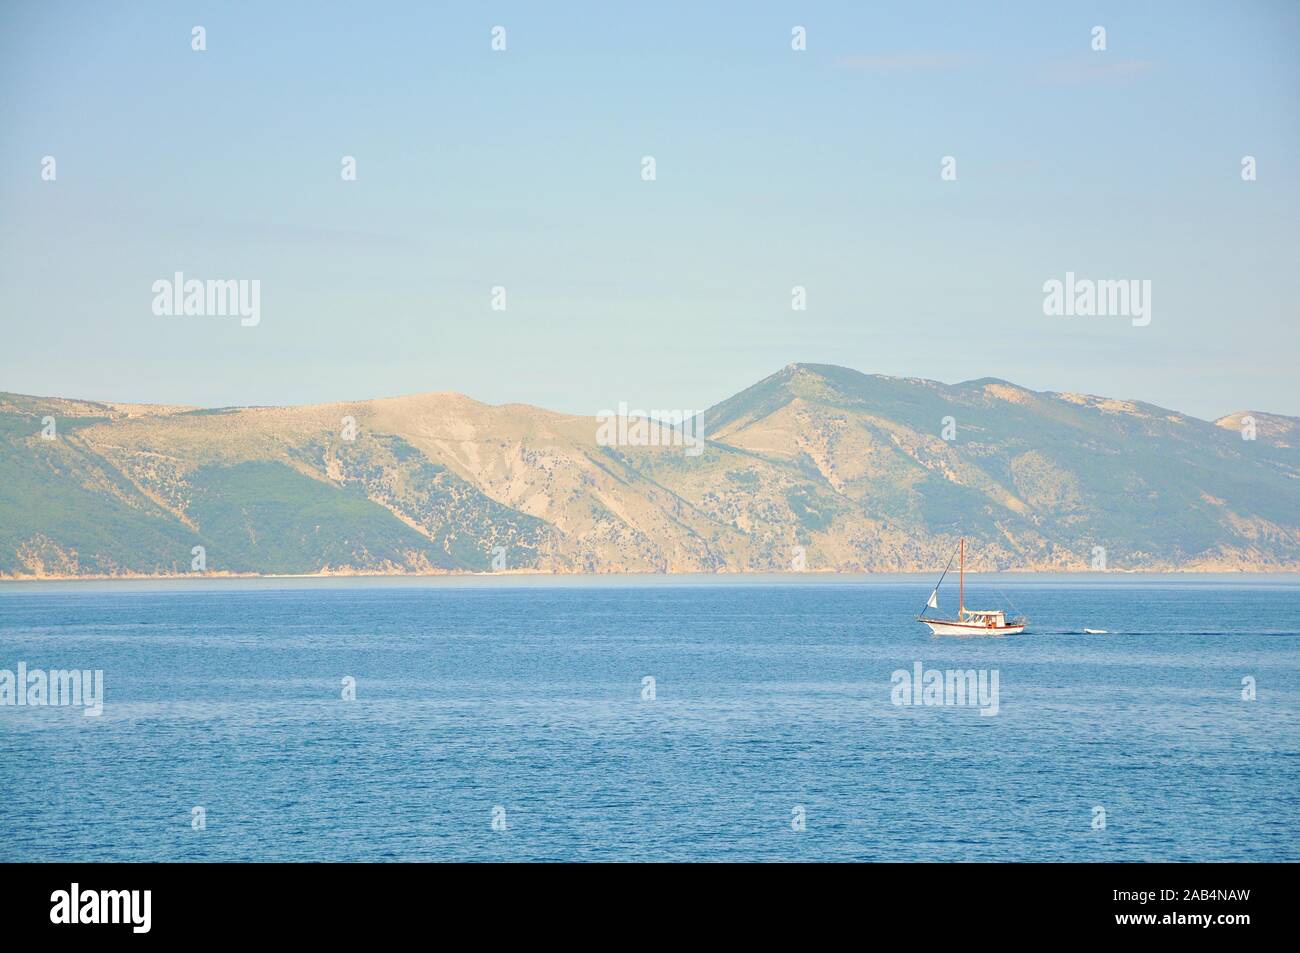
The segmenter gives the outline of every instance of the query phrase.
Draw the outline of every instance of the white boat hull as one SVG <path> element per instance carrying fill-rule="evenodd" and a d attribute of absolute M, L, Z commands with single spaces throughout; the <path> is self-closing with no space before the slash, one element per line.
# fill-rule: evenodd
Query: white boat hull
<path fill-rule="evenodd" d="M 934 635 L 983 636 L 994 636 L 1018 634 L 1024 631 L 1025 625 L 1021 624 L 1015 625 L 989 626 L 984 624 L 941 620 L 922 619 Z"/>

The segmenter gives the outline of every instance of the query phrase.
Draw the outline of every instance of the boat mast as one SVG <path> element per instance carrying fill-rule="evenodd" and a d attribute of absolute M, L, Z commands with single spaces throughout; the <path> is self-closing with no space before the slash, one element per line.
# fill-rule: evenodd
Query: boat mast
<path fill-rule="evenodd" d="M 925 606 L 917 616 L 917 620 L 923 620 L 926 611 L 930 608 L 937 608 L 937 594 L 948 572 L 951 568 L 952 560 L 957 557 L 957 552 L 955 549 L 950 555 L 949 559 Z M 936 600 L 932 605 L 931 600 Z"/>
<path fill-rule="evenodd" d="M 964 612 L 964 536 L 959 542 L 960 552 L 959 575 L 959 611 L 958 618 L 962 619 Z"/>

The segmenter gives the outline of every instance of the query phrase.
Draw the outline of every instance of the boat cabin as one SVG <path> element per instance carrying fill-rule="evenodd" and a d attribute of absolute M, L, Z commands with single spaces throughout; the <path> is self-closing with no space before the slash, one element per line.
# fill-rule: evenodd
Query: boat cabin
<path fill-rule="evenodd" d="M 991 628 L 1001 628 L 1007 625 L 1004 611 L 1000 610 L 994 611 L 981 611 L 965 609 L 962 616 L 962 620 L 985 625 Z"/>

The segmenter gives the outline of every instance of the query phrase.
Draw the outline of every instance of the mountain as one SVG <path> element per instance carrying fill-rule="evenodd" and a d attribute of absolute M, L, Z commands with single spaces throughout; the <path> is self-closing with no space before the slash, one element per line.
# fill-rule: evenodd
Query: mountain
<path fill-rule="evenodd" d="M 1108 570 L 1296 571 L 1300 565 L 1300 420 L 1247 411 L 1210 423 L 1152 405 L 1077 394 L 1036 392 L 993 378 L 955 384 L 871 375 L 836 366 L 793 364 L 704 412 L 702 453 L 675 446 L 600 445 L 596 420 L 519 405 L 489 406 L 452 392 L 298 407 L 191 408 L 0 395 L 0 577 L 188 574 L 200 546 L 206 573 L 435 573 L 500 569 L 558 572 L 721 572 L 789 570 L 886 571 L 934 570 L 945 564 L 959 535 L 968 536 L 971 568 L 1068 571 L 1095 569 L 1102 548 Z"/>

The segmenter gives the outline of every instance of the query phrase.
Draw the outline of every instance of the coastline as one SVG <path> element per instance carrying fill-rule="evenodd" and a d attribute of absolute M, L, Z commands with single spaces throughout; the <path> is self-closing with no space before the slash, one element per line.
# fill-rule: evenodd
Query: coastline
<path fill-rule="evenodd" d="M 933 586 L 933 572 L 885 573 L 845 573 L 823 572 L 783 573 L 552 573 L 503 571 L 494 573 L 412 574 L 197 575 L 92 577 L 0 578 L 0 594 L 79 591 L 88 592 L 188 591 L 365 588 L 520 588 L 696 588 L 746 586 L 851 586 L 898 585 Z M 967 572 L 968 585 L 1115 587 L 1167 585 L 1300 588 L 1300 572 L 1142 572 L 1134 571 L 1036 572 Z"/>

